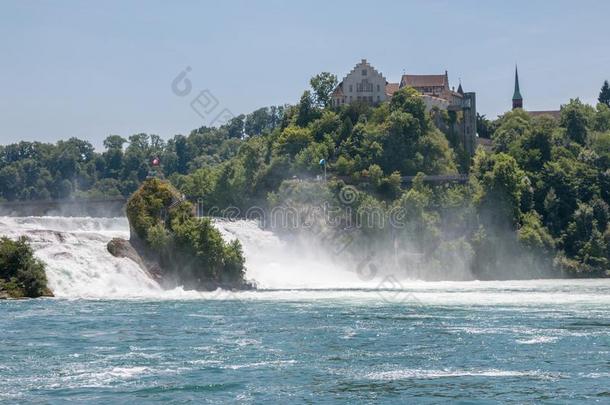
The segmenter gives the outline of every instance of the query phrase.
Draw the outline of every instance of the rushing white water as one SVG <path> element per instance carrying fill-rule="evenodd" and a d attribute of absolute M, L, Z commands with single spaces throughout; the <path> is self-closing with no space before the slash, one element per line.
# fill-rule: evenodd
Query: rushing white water
<path fill-rule="evenodd" d="M 114 237 L 129 238 L 128 222 L 125 218 L 34 217 L 0 217 L 0 235 L 16 238 L 21 235 L 29 237 L 37 257 L 46 263 L 49 286 L 57 297 L 70 298 L 240 299 L 248 300 L 267 299 L 277 300 L 333 299 L 414 304 L 456 305 L 501 304 L 514 305 L 576 303 L 610 304 L 610 280 L 545 280 L 478 282 L 428 282 L 404 279 L 397 275 L 379 275 L 365 279 L 355 271 L 326 255 L 301 247 L 297 250 L 277 238 L 273 233 L 261 230 L 252 221 L 214 221 L 226 240 L 237 238 L 241 241 L 246 259 L 247 278 L 255 281 L 262 291 L 234 293 L 220 292 L 201 293 L 177 288 L 170 291 L 164 290 L 131 260 L 112 256 L 106 249 L 107 242 Z"/>
<path fill-rule="evenodd" d="M 276 235 L 269 231 L 261 230 L 255 221 L 240 221 L 215 220 L 214 224 L 221 232 L 225 240 L 231 240 L 237 238 L 242 244 L 246 260 L 247 278 L 256 281 L 258 287 L 266 289 L 334 289 L 375 288 L 379 286 L 382 281 L 382 277 L 364 277 L 359 275 L 354 266 L 350 267 L 341 262 L 341 256 L 331 257 L 328 253 L 309 247 L 305 244 L 291 244 L 281 241 Z"/>
<path fill-rule="evenodd" d="M 161 287 L 154 281 L 134 262 L 125 258 L 116 258 L 107 251 L 106 245 L 114 237 L 129 238 L 127 219 L 121 218 L 16 217 L 0 217 L 0 234 L 13 238 L 24 235 L 29 238 L 37 256 L 45 263 L 49 287 L 57 297 L 113 297 L 155 295 L 162 291 Z"/>
<path fill-rule="evenodd" d="M 107 251 L 107 243 L 114 237 L 129 238 L 128 221 L 123 218 L 50 217 L 0 217 L 0 234 L 13 238 L 24 235 L 29 238 L 37 256 L 47 264 L 47 275 L 50 287 L 57 297 L 137 297 L 158 296 L 195 297 L 196 293 L 177 289 L 171 292 L 165 291 L 134 262 L 125 258 L 116 258 Z M 361 281 L 355 272 L 346 271 L 319 252 L 292 251 L 271 232 L 261 230 L 254 221 L 214 221 L 226 240 L 237 238 L 242 242 L 246 258 L 247 278 L 256 282 L 259 288 L 287 289 L 292 288 L 359 288 L 374 287 L 378 284 Z"/>

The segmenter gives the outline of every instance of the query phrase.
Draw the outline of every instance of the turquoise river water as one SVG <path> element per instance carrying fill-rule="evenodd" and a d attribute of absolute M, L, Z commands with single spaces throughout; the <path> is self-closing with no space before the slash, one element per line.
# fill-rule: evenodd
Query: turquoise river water
<path fill-rule="evenodd" d="M 383 291 L 352 290 L 348 291 L 319 290 L 275 291 L 202 296 L 197 299 L 125 300 L 50 299 L 0 302 L 0 401 L 54 403 L 68 401 L 106 403 L 146 402 L 249 403 L 439 403 L 449 399 L 477 403 L 546 401 L 554 403 L 577 402 L 610 403 L 610 282 L 590 280 L 483 283 L 437 283 L 404 290 L 405 300 L 388 302 Z"/>
<path fill-rule="evenodd" d="M 57 298 L 0 301 L 0 403 L 244 403 L 280 404 L 289 403 L 443 403 L 451 400 L 466 403 L 572 403 L 610 403 L 610 280 L 542 280 L 490 282 L 429 282 L 409 280 L 407 275 L 365 280 L 314 250 L 295 254 L 273 235 L 248 222 L 216 222 L 226 239 L 237 237 L 243 244 L 249 278 L 257 281 L 260 291 L 235 293 L 223 292 L 197 293 L 180 289 L 164 290 L 131 260 L 112 257 L 105 246 L 112 237 L 130 237 L 125 218 L 0 217 L 0 234 L 11 236 L 28 235 L 38 257 L 45 262 L 49 285 Z"/>

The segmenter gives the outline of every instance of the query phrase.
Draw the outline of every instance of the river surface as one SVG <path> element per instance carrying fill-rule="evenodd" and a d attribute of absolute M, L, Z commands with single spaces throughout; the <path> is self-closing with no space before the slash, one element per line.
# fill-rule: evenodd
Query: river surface
<path fill-rule="evenodd" d="M 162 289 L 131 261 L 110 256 L 104 246 L 113 237 L 129 237 L 125 219 L 38 217 L 12 218 L 0 216 L 0 233 L 12 237 L 28 235 L 38 257 L 47 264 L 47 278 L 56 298 L 0 302 L 0 403 L 155 403 L 439 403 L 453 400 L 465 403 L 530 402 L 567 403 L 610 403 L 610 280 L 543 280 L 488 282 L 428 282 L 399 279 L 361 280 L 318 255 L 294 255 L 271 234 L 243 224 L 217 224 L 226 238 L 238 237 L 244 245 L 249 277 L 259 282 L 260 291 L 234 293 L 221 291 L 206 293 Z"/>
<path fill-rule="evenodd" d="M 0 399 L 8 401 L 61 402 L 68 400 L 106 402 L 292 403 L 356 403 L 439 402 L 450 400 L 493 402 L 497 401 L 610 402 L 610 283 L 599 281 L 536 281 L 510 283 L 504 288 L 493 283 L 466 283 L 459 289 L 441 284 L 404 290 L 404 301 L 388 301 L 381 291 L 271 291 L 236 294 L 218 293 L 196 299 L 174 300 L 84 300 L 50 299 L 0 302 Z"/>

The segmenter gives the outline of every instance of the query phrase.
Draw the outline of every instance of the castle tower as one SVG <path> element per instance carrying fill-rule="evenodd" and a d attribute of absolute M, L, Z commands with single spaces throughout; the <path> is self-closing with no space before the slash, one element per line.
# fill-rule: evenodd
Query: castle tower
<path fill-rule="evenodd" d="M 515 68 L 515 82 L 514 93 L 512 99 L 512 108 L 513 110 L 517 108 L 523 108 L 523 99 L 520 93 L 519 82 L 517 66 Z"/>

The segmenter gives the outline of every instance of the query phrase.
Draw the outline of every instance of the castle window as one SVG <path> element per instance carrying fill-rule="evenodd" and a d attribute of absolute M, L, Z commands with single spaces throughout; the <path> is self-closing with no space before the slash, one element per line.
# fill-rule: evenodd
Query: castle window
<path fill-rule="evenodd" d="M 352 85 L 349 85 L 349 92 L 353 92 L 353 88 Z"/>
<path fill-rule="evenodd" d="M 365 69 L 362 70 L 362 75 L 365 76 L 367 75 L 367 70 Z"/>
<path fill-rule="evenodd" d="M 377 89 L 378 93 L 380 90 L 380 86 L 381 85 L 377 84 Z"/>
<path fill-rule="evenodd" d="M 362 83 L 357 83 L 357 92 L 372 92 L 373 90 L 373 84 L 368 82 L 368 80 L 366 79 L 364 79 L 360 82 Z"/>

